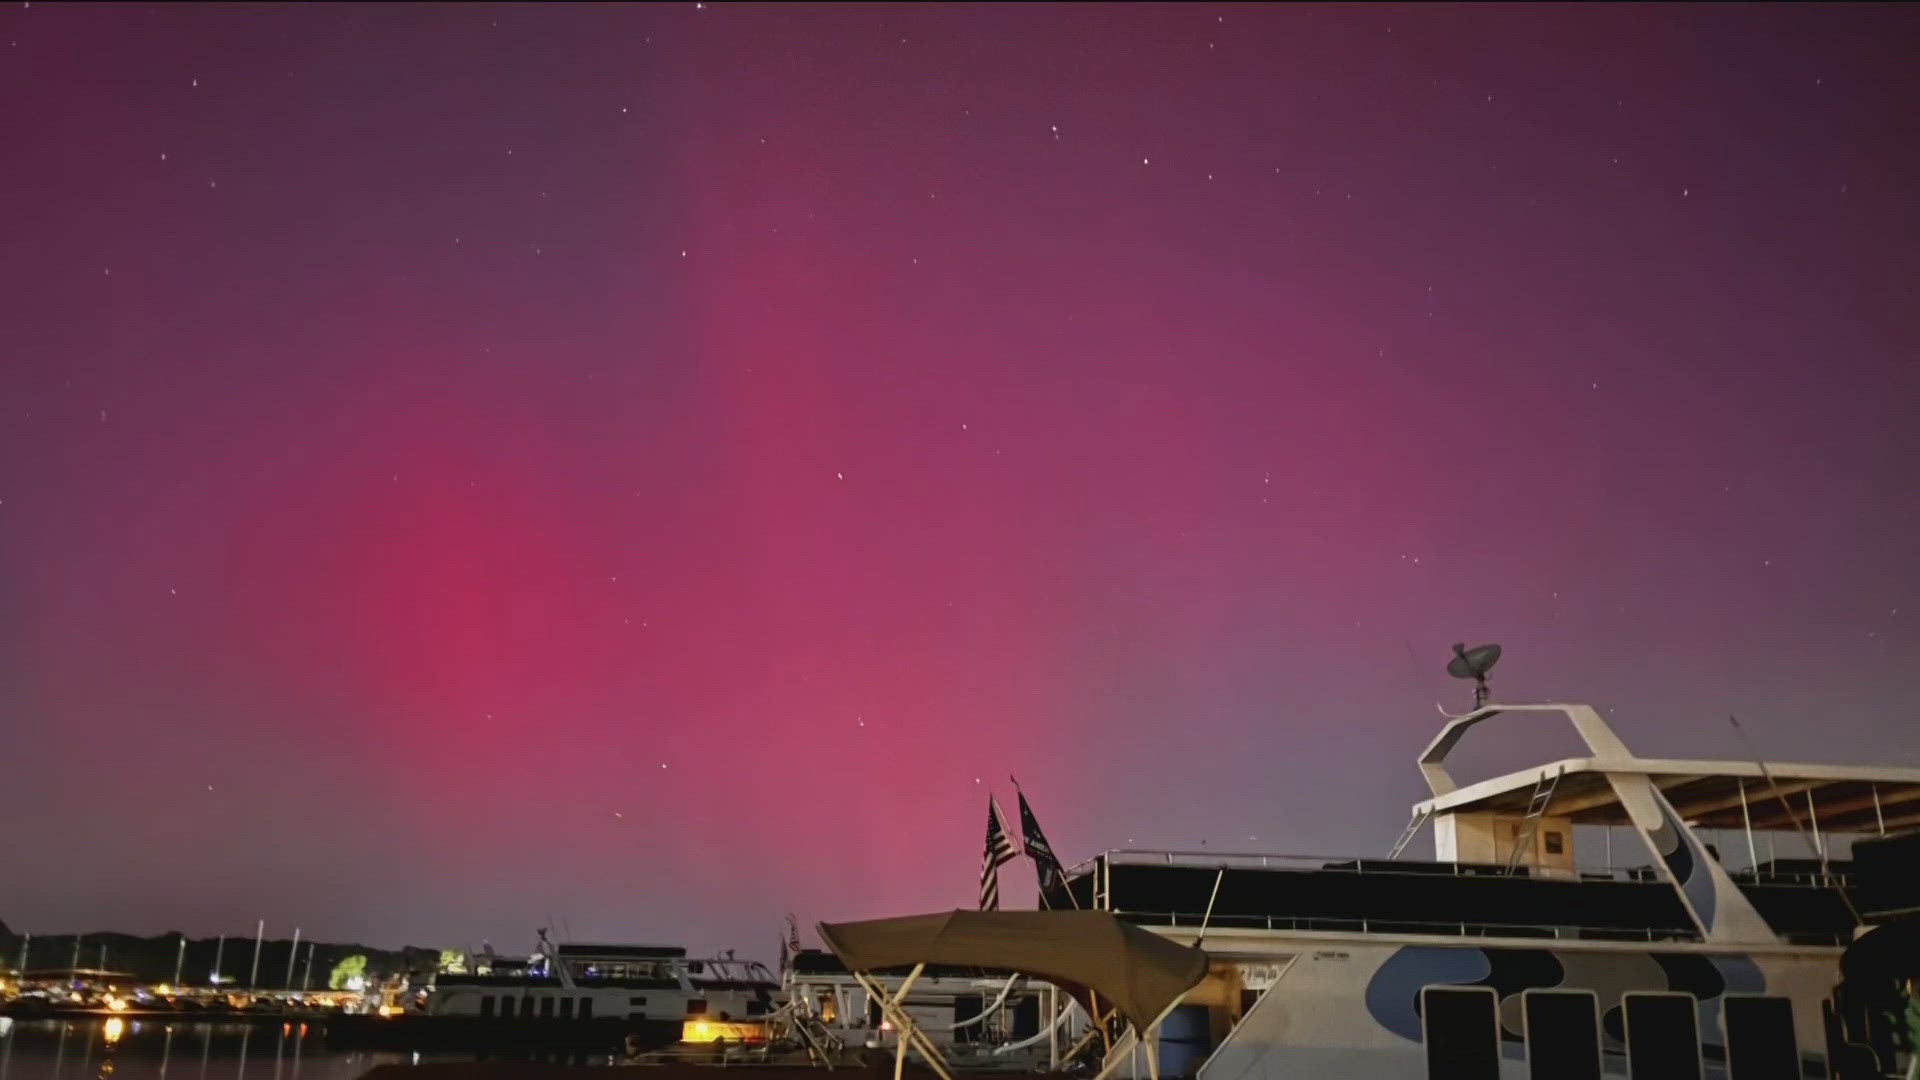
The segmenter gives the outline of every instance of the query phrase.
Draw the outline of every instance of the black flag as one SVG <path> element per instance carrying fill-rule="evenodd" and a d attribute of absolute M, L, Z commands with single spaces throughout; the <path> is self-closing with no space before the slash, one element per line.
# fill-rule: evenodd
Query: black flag
<path fill-rule="evenodd" d="M 1047 841 L 1022 791 L 1018 796 L 1023 845 L 1026 853 L 1034 861 L 1042 907 L 1055 908 L 1063 906 L 1060 902 L 1063 895 L 1070 905 L 1077 908 L 1077 902 L 1066 888 L 1065 874 L 1061 865 Z"/>

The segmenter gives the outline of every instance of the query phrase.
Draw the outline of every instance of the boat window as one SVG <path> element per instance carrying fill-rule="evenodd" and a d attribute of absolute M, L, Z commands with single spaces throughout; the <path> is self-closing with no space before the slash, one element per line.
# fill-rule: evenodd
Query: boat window
<path fill-rule="evenodd" d="M 534 1015 L 535 1001 L 532 996 L 526 996 L 521 999 L 520 1010 L 521 1017 L 526 1018 L 530 1018 Z"/>
<path fill-rule="evenodd" d="M 1523 993 L 1523 1020 L 1529 1078 L 1536 1080 L 1601 1080 L 1601 1054 L 1596 994 L 1586 991 L 1547 991 L 1530 989 Z"/>
<path fill-rule="evenodd" d="M 554 1014 L 555 999 L 551 996 L 545 996 L 543 995 L 540 1000 L 540 1017 L 544 1019 L 553 1018 Z"/>
<path fill-rule="evenodd" d="M 767 1003 L 758 999 L 746 1001 L 745 1014 L 750 1017 L 766 1015 L 767 1007 Z"/>
<path fill-rule="evenodd" d="M 570 996 L 560 998 L 559 1003 L 559 1015 L 561 1019 L 570 1019 L 574 1018 L 575 999 Z"/>
<path fill-rule="evenodd" d="M 579 1002 L 578 1017 L 581 1019 L 590 1019 L 593 1015 L 593 999 L 590 995 L 581 998 Z"/>
<path fill-rule="evenodd" d="M 1623 995 L 1629 1075 L 1634 1080 L 1701 1080 L 1702 1073 L 1695 998 L 1688 993 L 1629 993 Z"/>
<path fill-rule="evenodd" d="M 479 1000 L 479 1015 L 482 1017 L 490 1017 L 494 1016 L 495 1010 L 495 998 L 491 995 L 482 995 Z"/>
<path fill-rule="evenodd" d="M 1797 1080 L 1801 1073 L 1790 998 L 1774 996 L 1735 996 L 1724 998 L 1723 1021 L 1727 1038 L 1728 1072 L 1730 1080 Z"/>
<path fill-rule="evenodd" d="M 1495 993 L 1491 988 L 1431 986 L 1421 991 L 1423 1030 L 1429 1078 L 1436 1080 L 1499 1080 L 1499 1034 Z"/>
<path fill-rule="evenodd" d="M 645 1007 L 647 1000 L 645 996 L 634 996 L 629 998 L 630 1007 Z"/>
<path fill-rule="evenodd" d="M 1544 833 L 1544 850 L 1547 855 L 1560 855 L 1564 853 L 1563 833 L 1550 830 Z"/>
<path fill-rule="evenodd" d="M 708 1004 L 706 1000 L 702 999 L 689 999 L 686 1008 L 687 1015 L 703 1015 L 707 1013 Z"/>

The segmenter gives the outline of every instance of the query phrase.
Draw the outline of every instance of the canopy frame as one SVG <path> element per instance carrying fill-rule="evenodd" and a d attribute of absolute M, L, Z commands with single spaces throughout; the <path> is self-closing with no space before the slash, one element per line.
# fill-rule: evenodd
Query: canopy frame
<path fill-rule="evenodd" d="M 1136 1060 L 1141 1045 L 1147 1046 L 1150 1080 L 1159 1080 L 1157 1035 L 1163 1022 L 1208 973 L 1205 951 L 1173 942 L 1102 912 L 952 912 L 818 927 L 822 938 L 895 1029 L 894 1080 L 902 1080 L 909 1051 L 919 1053 L 943 1080 L 952 1080 L 944 1055 L 904 1007 L 908 993 L 930 963 L 954 963 L 1038 978 L 1087 996 L 1092 1026 L 1082 1044 L 1099 1035 L 1106 1044 L 1103 1065 L 1092 1080 L 1108 1080 L 1123 1063 Z M 875 970 L 893 970 L 911 965 L 911 970 L 891 995 L 871 976 Z M 1106 1039 L 1113 1018 L 1125 1017 L 1131 1041 Z M 1118 997 L 1104 1016 L 1099 1005 L 1103 989 Z"/>

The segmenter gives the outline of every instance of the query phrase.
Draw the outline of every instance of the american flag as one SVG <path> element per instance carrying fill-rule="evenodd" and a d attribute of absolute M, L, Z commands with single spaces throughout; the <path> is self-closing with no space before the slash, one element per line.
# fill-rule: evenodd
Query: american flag
<path fill-rule="evenodd" d="M 984 858 L 980 881 L 979 910 L 999 910 L 999 898 L 997 871 L 999 866 L 1015 859 L 1016 852 L 996 799 L 990 795 Z"/>

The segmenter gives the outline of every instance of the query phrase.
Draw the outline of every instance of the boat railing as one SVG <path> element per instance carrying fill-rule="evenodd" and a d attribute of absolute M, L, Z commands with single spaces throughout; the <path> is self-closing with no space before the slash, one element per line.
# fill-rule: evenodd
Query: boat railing
<path fill-rule="evenodd" d="M 1438 936 L 1621 941 L 1626 942 L 1697 942 L 1703 939 L 1697 931 L 1685 929 L 1628 928 L 1482 922 L 1441 922 L 1401 919 L 1350 919 L 1303 916 L 1213 914 L 1210 918 L 1199 912 L 1155 912 L 1122 910 L 1113 913 L 1121 919 L 1145 925 L 1218 929 L 1232 928 L 1277 931 L 1307 931 Z"/>
<path fill-rule="evenodd" d="M 1568 881 L 1654 882 L 1662 880 L 1660 872 L 1651 866 L 1575 866 L 1571 868 L 1555 868 L 1536 874 L 1526 864 L 1512 870 L 1503 864 L 1371 859 L 1345 856 L 1138 849 L 1111 849 L 1066 870 L 1069 880 L 1089 874 L 1102 859 L 1109 866 L 1168 866 L 1195 869 L 1236 869 L 1416 876 L 1429 877 L 1438 874 L 1481 877 L 1515 876 Z M 1847 871 L 1811 872 L 1756 872 L 1750 869 L 1728 871 L 1733 880 L 1742 884 L 1820 888 L 1850 887 L 1852 875 Z"/>

